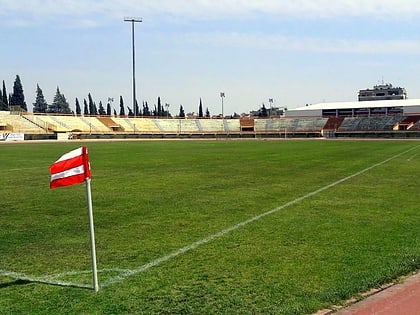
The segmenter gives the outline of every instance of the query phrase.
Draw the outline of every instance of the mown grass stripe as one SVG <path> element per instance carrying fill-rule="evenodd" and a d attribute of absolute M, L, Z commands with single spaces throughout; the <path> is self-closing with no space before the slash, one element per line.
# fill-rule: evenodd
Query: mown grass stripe
<path fill-rule="evenodd" d="M 286 203 L 269 211 L 260 214 L 227 228 L 207 237 L 183 247 L 157 259 L 151 261 L 139 267 L 132 269 L 105 269 L 99 270 L 100 273 L 113 272 L 117 273 L 118 275 L 102 282 L 100 287 L 105 287 L 122 281 L 131 276 L 148 270 L 182 254 L 192 250 L 200 246 L 222 237 L 240 228 L 265 217 L 302 201 L 360 175 L 367 172 L 388 162 L 412 151 L 420 147 L 420 145 L 418 145 L 364 169 L 334 182 L 311 192 Z M 0 270 L 0 275 L 26 281 L 53 285 L 74 287 L 83 288 L 91 288 L 91 285 L 55 280 L 61 277 L 74 275 L 89 274 L 91 270 L 77 271 L 71 271 L 58 274 L 36 277 L 10 271 Z"/>
<path fill-rule="evenodd" d="M 169 254 L 154 260 L 137 268 L 124 272 L 120 275 L 102 283 L 101 287 L 103 287 L 122 281 L 128 277 L 145 271 L 151 268 L 159 265 L 169 260 L 214 240 L 224 236 L 229 233 L 249 224 L 297 203 L 320 193 L 324 191 L 360 175 L 367 172 L 388 162 L 410 152 L 420 147 L 419 145 L 405 151 L 353 174 L 332 183 L 293 200 L 271 210 L 258 215 L 223 230 L 191 244 L 183 247 Z"/>

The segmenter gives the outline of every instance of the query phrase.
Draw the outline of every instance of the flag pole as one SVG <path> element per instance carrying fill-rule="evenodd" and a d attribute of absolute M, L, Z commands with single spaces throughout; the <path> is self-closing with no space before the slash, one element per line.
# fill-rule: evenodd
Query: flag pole
<path fill-rule="evenodd" d="M 85 181 L 86 183 L 87 203 L 88 207 L 89 223 L 90 230 L 91 252 L 92 263 L 93 281 L 93 287 L 96 293 L 97 291 L 98 293 L 99 289 L 98 279 L 97 272 L 96 254 L 95 243 L 94 226 L 93 215 L 92 202 L 91 193 L 91 187 L 90 182 L 91 180 L 88 176 Z"/>

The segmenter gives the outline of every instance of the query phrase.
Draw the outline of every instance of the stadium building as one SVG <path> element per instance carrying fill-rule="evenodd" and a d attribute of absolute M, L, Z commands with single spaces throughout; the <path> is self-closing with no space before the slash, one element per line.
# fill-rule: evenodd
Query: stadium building
<path fill-rule="evenodd" d="M 381 116 L 392 116 L 399 115 L 403 116 L 420 115 L 420 99 L 400 99 L 396 100 L 363 101 L 345 102 L 320 103 L 288 110 L 284 113 L 286 117 L 366 117 L 383 115 Z"/>
<path fill-rule="evenodd" d="M 358 102 L 346 102 L 320 103 L 294 109 L 287 112 L 287 116 L 306 116 L 329 117 L 345 117 L 374 116 L 380 115 L 384 116 L 397 115 L 407 116 L 420 114 L 420 99 L 408 99 L 407 94 L 405 89 L 400 87 L 393 87 L 392 84 L 382 84 L 374 85 L 373 89 L 365 89 L 359 90 L 358 97 Z"/>
<path fill-rule="evenodd" d="M 369 89 L 359 91 L 359 101 L 347 102 L 320 103 L 287 110 L 280 116 L 220 118 L 174 117 L 135 117 L 111 115 L 66 115 L 50 113 L 44 114 L 29 113 L 20 111 L 0 111 L 0 141 L 21 140 L 55 139 L 59 140 L 86 139 L 169 138 L 303 138 L 328 137 L 389 138 L 420 138 L 420 99 L 408 99 L 404 88 L 395 88 L 390 84 L 382 84 Z"/>

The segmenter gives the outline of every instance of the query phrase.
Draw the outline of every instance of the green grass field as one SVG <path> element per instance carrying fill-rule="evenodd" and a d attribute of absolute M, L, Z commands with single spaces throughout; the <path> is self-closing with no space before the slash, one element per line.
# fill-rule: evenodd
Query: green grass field
<path fill-rule="evenodd" d="M 419 199 L 420 183 L 420 141 L 272 141 L 250 140 L 246 141 L 184 141 L 98 142 L 87 143 L 92 169 L 92 188 L 100 293 L 83 287 L 91 285 L 89 231 L 84 184 L 49 190 L 49 166 L 61 155 L 83 144 L 77 143 L 0 144 L 0 212 L 0 314 L 174 314 L 310 314 L 419 269 L 420 265 Z"/>

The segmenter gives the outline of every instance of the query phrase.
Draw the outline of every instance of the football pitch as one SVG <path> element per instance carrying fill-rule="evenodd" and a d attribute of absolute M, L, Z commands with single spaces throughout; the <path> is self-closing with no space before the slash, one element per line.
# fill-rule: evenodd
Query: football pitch
<path fill-rule="evenodd" d="M 419 209 L 420 175 L 420 142 L 399 140 L 358 141 L 302 140 L 278 141 L 274 140 L 212 141 L 161 141 L 32 143 L 0 145 L 0 314 L 309 314 L 346 300 L 368 290 L 389 282 L 420 268 L 420 214 Z M 83 145 L 87 145 L 92 171 L 92 194 L 100 291 L 96 293 L 91 289 L 92 283 L 88 216 L 84 184 L 49 190 L 49 166 L 61 155 Z"/>

